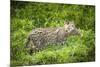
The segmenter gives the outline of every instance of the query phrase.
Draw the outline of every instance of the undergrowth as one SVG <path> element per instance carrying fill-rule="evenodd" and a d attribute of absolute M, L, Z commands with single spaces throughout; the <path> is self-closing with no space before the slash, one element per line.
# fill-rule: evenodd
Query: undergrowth
<path fill-rule="evenodd" d="M 73 5 L 59 4 L 55 4 L 39 3 L 23 2 L 13 1 L 15 2 L 11 2 L 11 38 L 11 43 L 10 47 L 11 51 L 10 52 L 11 62 L 11 66 L 31 65 L 51 64 L 72 63 L 81 62 L 83 62 L 95 61 L 95 10 L 94 6 L 78 5 Z M 71 21 L 72 20 L 74 21 L 77 28 L 80 28 L 81 36 L 71 36 L 67 38 L 66 43 L 62 45 L 58 44 L 51 44 L 38 52 L 35 54 L 30 55 L 25 47 L 25 42 L 26 44 L 28 34 L 32 29 L 42 27 L 42 28 L 47 27 L 56 27 L 63 26 L 65 20 L 66 22 L 67 20 Z"/>

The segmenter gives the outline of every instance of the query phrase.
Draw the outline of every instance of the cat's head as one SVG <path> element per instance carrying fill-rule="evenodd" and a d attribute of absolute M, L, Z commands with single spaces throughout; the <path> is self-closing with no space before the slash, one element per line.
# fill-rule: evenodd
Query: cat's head
<path fill-rule="evenodd" d="M 73 21 L 71 22 L 65 22 L 64 25 L 65 31 L 71 35 L 80 35 L 79 29 L 77 29 Z"/>

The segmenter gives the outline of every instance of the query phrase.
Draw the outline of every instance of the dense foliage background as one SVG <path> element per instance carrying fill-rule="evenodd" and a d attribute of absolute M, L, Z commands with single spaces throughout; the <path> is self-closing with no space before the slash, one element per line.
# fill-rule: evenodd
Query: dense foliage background
<path fill-rule="evenodd" d="M 45 64 L 51 64 L 64 63 L 68 63 L 83 62 L 94 61 L 95 59 L 95 6 L 81 5 L 70 5 L 66 4 L 44 3 L 26 2 L 24 2 L 12 1 L 11 4 L 11 48 L 11 65 L 28 65 Z M 32 55 L 29 55 L 25 47 L 26 37 L 27 39 L 28 34 L 33 28 L 44 27 L 55 27 L 62 26 L 64 25 L 64 21 L 74 21 L 76 25 L 76 27 L 81 29 L 80 31 L 82 36 L 70 36 L 68 39 L 66 44 L 62 46 L 60 45 L 54 46 L 56 45 L 49 46 L 45 49 Z"/>

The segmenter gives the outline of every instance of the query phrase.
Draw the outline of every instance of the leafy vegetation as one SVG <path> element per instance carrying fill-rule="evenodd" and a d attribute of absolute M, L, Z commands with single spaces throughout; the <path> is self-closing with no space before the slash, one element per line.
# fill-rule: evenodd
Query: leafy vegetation
<path fill-rule="evenodd" d="M 94 6 L 82 5 L 74 5 L 50 3 L 42 3 L 30 2 L 12 1 L 11 4 L 11 48 L 11 64 L 12 66 L 25 65 L 35 65 L 40 64 L 38 65 L 45 64 L 52 64 L 65 63 L 69 63 L 84 62 L 95 61 L 95 8 Z M 66 44 L 62 45 L 50 45 L 48 46 L 44 49 L 40 51 L 35 54 L 30 55 L 26 49 L 25 47 L 26 39 L 28 35 L 29 32 L 34 28 L 43 27 L 41 28 L 48 27 L 56 27 L 63 26 L 64 22 L 65 21 L 74 21 L 76 25 L 76 27 L 81 29 L 80 32 L 81 32 L 81 36 L 70 36 L 67 40 Z"/>

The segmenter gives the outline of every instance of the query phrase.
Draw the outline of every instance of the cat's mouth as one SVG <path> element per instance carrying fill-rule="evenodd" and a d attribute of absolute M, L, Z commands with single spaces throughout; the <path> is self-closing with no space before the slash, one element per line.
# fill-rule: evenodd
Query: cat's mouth
<path fill-rule="evenodd" d="M 72 35 L 76 35 L 81 36 L 80 29 L 76 29 L 71 32 L 73 32 Z"/>

